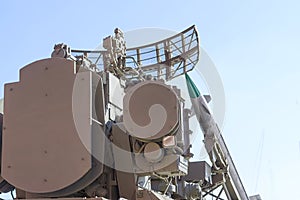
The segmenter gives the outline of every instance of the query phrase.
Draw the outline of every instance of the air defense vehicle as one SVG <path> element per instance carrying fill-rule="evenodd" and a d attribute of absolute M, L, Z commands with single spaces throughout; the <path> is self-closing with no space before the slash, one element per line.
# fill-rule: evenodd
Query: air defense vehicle
<path fill-rule="evenodd" d="M 144 199 L 188 199 L 215 199 L 250 200 L 244 188 L 225 143 L 220 130 L 208 106 L 209 98 L 202 95 L 188 73 L 193 70 L 200 57 L 200 47 L 199 36 L 194 25 L 181 32 L 156 42 L 132 48 L 126 48 L 126 38 L 121 30 L 116 28 L 113 35 L 103 39 L 103 50 L 81 50 L 71 49 L 67 44 L 56 44 L 50 58 L 35 61 L 20 69 L 20 81 L 4 84 L 4 108 L 0 118 L 2 144 L 1 149 L 1 169 L 0 192 L 16 191 L 16 199 L 106 199 L 114 200 L 119 199 L 137 200 Z M 203 135 L 205 148 L 209 156 L 210 162 L 202 161 L 192 161 L 191 142 L 191 119 L 194 115 Z M 183 95 L 183 88 L 171 82 L 179 77 L 184 78 L 183 87 L 187 88 L 188 96 Z"/>

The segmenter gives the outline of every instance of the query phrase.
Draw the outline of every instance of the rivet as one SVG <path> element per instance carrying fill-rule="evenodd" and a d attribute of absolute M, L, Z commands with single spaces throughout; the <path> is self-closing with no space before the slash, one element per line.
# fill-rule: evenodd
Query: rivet
<path fill-rule="evenodd" d="M 47 92 L 45 95 L 46 96 L 48 96 Z"/>
<path fill-rule="evenodd" d="M 7 168 L 11 168 L 10 164 L 9 166 L 8 164 Z"/>
<path fill-rule="evenodd" d="M 13 91 L 13 88 L 10 88 L 10 91 Z"/>
<path fill-rule="evenodd" d="M 47 150 L 44 150 L 44 153 L 47 154 L 48 153 Z"/>
<path fill-rule="evenodd" d="M 86 159 L 82 158 L 80 159 L 83 161 Z"/>
<path fill-rule="evenodd" d="M 6 127 L 3 127 L 3 130 L 6 130 Z"/>
<path fill-rule="evenodd" d="M 42 180 L 45 182 L 47 182 L 47 179 Z"/>
<path fill-rule="evenodd" d="M 45 70 L 48 70 L 48 67 L 45 67 Z"/>

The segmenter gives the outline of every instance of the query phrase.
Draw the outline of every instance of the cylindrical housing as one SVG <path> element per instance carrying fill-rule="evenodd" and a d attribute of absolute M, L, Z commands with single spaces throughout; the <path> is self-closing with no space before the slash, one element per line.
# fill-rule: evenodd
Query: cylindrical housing
<path fill-rule="evenodd" d="M 180 119 L 179 113 L 180 109 L 179 102 L 176 94 L 172 88 L 162 82 L 158 81 L 153 81 L 149 80 L 138 83 L 131 88 L 127 91 L 123 101 L 123 118 L 125 127 L 129 133 L 131 135 L 142 140 L 155 140 L 160 139 L 165 136 L 171 134 L 178 126 Z"/>

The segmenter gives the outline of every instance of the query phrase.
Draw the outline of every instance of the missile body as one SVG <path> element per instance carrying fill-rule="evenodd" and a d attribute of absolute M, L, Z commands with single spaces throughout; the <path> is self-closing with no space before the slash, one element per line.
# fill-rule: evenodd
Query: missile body
<path fill-rule="evenodd" d="M 217 125 L 214 120 L 208 106 L 204 97 L 203 97 L 198 89 L 190 77 L 186 74 L 186 81 L 190 98 L 192 105 L 193 111 L 196 116 L 200 126 L 204 135 L 204 141 L 206 150 L 212 160 L 214 160 L 213 164 L 214 168 L 219 169 L 217 168 L 220 168 L 215 165 L 214 166 L 215 162 L 216 161 L 212 152 L 216 143 L 220 133 L 218 129 Z M 224 158 L 220 158 L 220 161 L 224 161 Z M 223 168 L 225 167 L 225 163 L 224 163 L 223 164 Z"/>
<path fill-rule="evenodd" d="M 249 199 L 234 164 L 217 123 L 216 123 L 204 97 L 203 97 L 193 81 L 187 74 L 185 74 L 186 82 L 187 86 L 193 109 L 204 135 L 204 142 L 206 150 L 210 158 L 213 167 L 216 172 L 221 172 L 224 174 L 226 187 L 225 191 L 227 196 L 231 199 L 236 199 L 247 200 Z"/>

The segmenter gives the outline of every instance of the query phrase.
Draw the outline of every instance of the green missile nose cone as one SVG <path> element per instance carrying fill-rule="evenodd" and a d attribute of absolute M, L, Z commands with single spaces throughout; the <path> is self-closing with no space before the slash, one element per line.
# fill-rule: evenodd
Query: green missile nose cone
<path fill-rule="evenodd" d="M 186 82 L 190 98 L 196 98 L 200 96 L 200 93 L 194 82 L 192 80 L 187 73 L 185 74 Z"/>

